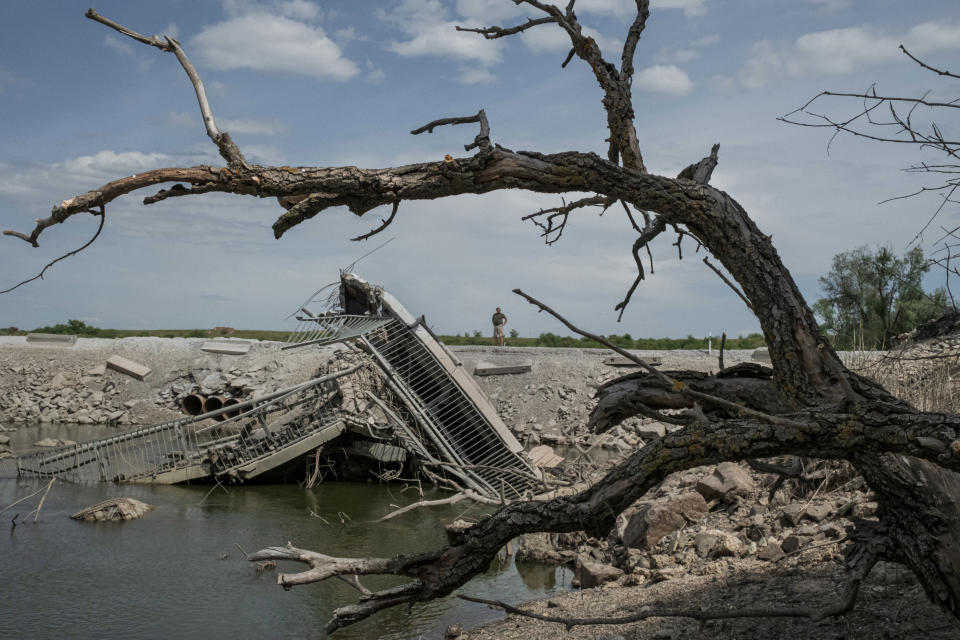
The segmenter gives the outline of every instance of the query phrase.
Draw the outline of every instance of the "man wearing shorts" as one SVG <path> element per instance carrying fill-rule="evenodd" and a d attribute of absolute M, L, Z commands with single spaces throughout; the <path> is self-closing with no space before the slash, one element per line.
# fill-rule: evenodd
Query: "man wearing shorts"
<path fill-rule="evenodd" d="M 501 308 L 497 307 L 494 315 L 492 316 L 494 344 L 503 347 L 505 342 L 503 328 L 507 321 L 507 317 L 501 312 Z"/>

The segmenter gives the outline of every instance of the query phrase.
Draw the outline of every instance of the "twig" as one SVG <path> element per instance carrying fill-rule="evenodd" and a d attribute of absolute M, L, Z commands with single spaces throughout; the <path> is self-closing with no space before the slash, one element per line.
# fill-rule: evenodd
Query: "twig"
<path fill-rule="evenodd" d="M 358 241 L 365 240 L 381 232 L 389 226 L 397 213 L 400 202 L 399 198 L 393 204 L 392 212 L 386 220 L 382 220 L 382 224 L 376 228 L 365 234 L 352 238 L 351 241 Z"/>
<path fill-rule="evenodd" d="M 41 510 L 46 498 L 56 479 L 56 476 L 52 477 L 45 490 L 36 508 L 25 516 L 25 520 L 31 516 L 29 515 L 34 515 L 34 522 L 36 523 L 38 519 Z"/>
<path fill-rule="evenodd" d="M 225 492 L 229 494 L 229 491 L 225 488 L 219 480 L 217 484 L 212 487 L 205 495 L 198 504 L 198 506 L 202 505 L 206 499 L 210 496 L 215 489 L 219 487 L 223 488 Z"/>
<path fill-rule="evenodd" d="M 56 263 L 66 258 L 77 254 L 89 246 L 97 239 L 103 228 L 105 221 L 105 207 L 101 205 L 99 213 L 90 210 L 90 213 L 100 217 L 100 221 L 97 230 L 90 240 L 80 247 L 63 255 L 48 263 L 37 275 L 0 292 L 2 294 L 10 292 L 18 288 L 23 285 L 38 279 L 42 279 L 45 272 Z M 35 247 L 39 246 L 36 240 L 36 236 L 29 237 L 19 232 L 11 231 L 3 231 L 4 235 L 18 237 L 30 243 Z"/>
<path fill-rule="evenodd" d="M 716 273 L 727 286 L 731 288 L 750 310 L 750 311 L 755 313 L 753 306 L 743 293 L 716 267 L 710 262 L 706 255 L 703 259 L 703 263 Z"/>
<path fill-rule="evenodd" d="M 960 79 L 960 75 L 955 74 L 945 70 L 941 70 L 931 66 L 923 62 L 914 56 L 901 44 L 899 47 L 902 52 L 922 67 L 926 69 L 934 72 L 939 75 L 953 78 Z"/>
<path fill-rule="evenodd" d="M 27 496 L 24 497 L 14 502 L 0 510 L 0 514 L 1 514 L 13 507 L 39 494 L 45 490 L 42 488 Z"/>

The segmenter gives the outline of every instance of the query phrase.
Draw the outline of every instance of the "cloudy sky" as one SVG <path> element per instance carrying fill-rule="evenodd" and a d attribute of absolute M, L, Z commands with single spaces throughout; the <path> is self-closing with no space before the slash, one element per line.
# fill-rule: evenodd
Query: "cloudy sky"
<path fill-rule="evenodd" d="M 507 191 L 487 195 L 403 204 L 390 230 L 364 243 L 349 242 L 390 213 L 376 210 L 360 220 L 341 209 L 329 210 L 274 241 L 270 225 L 281 211 L 275 201 L 219 195 L 179 198 L 144 207 L 141 192 L 112 203 L 103 235 L 88 250 L 51 268 L 44 279 L 0 297 L 0 326 L 32 327 L 78 318 L 103 328 L 286 327 L 284 319 L 308 294 L 337 278 L 337 272 L 387 239 L 395 240 L 360 263 L 356 271 L 386 287 L 441 334 L 487 329 L 494 306 L 502 306 L 520 335 L 567 331 L 509 292 L 518 286 L 592 331 L 640 336 L 738 335 L 759 329 L 751 314 L 686 245 L 683 262 L 665 235 L 653 247 L 656 273 L 641 285 L 620 324 L 613 309 L 635 277 L 629 251 L 634 236 L 621 210 L 577 212 L 560 242 L 548 248 L 522 215 L 561 203 L 559 197 Z M 436 118 L 487 111 L 494 141 L 511 149 L 605 152 L 605 119 L 596 82 L 579 60 L 560 68 L 569 45 L 557 27 L 545 24 L 518 37 L 490 42 L 453 26 L 513 25 L 537 14 L 505 0 L 316 1 L 300 0 L 191 0 L 142 3 L 107 0 L 94 5 L 101 14 L 143 33 L 176 36 L 203 77 L 219 126 L 231 132 L 249 160 L 264 164 L 379 167 L 458 156 L 476 133 L 471 126 L 441 128 L 431 135 L 412 137 L 408 131 Z M 634 90 L 638 137 L 650 170 L 672 176 L 720 142 L 722 155 L 712 182 L 742 203 L 773 241 L 808 299 L 818 296 L 817 280 L 836 253 L 862 245 L 889 244 L 901 252 L 938 204 L 933 198 L 881 202 L 929 183 L 901 169 L 922 158 L 911 150 L 840 138 L 827 153 L 828 132 L 783 124 L 775 120 L 822 90 L 863 91 L 875 82 L 881 92 L 956 98 L 960 86 L 923 71 L 897 51 L 900 43 L 940 68 L 960 69 L 960 11 L 953 0 L 652 0 L 652 14 L 637 51 Z M 82 16 L 91 1 L 5 0 L 0 28 L 0 228 L 25 231 L 55 203 L 119 177 L 158 167 L 221 163 L 203 128 L 193 91 L 174 57 L 123 37 Z M 39 250 L 13 238 L 0 238 L 0 289 L 36 274 L 47 261 L 84 243 L 96 229 L 96 218 L 79 216 L 43 234 Z M 630 0 L 579 0 L 578 16 L 610 60 L 619 60 L 620 41 L 633 17 Z M 852 111 L 856 104 L 824 103 L 835 116 Z M 931 231 L 923 238 L 929 248 L 939 235 Z"/>

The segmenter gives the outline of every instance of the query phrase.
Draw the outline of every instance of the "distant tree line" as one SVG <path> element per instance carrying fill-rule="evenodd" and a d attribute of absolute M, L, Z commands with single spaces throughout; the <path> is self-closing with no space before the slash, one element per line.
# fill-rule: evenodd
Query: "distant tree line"
<path fill-rule="evenodd" d="M 613 334 L 605 337 L 617 346 L 628 349 L 645 350 L 658 350 L 707 349 L 711 338 L 688 336 L 684 338 L 634 338 L 627 333 L 622 335 Z M 542 333 L 537 337 L 520 337 L 513 332 L 507 340 L 507 346 L 536 347 L 591 348 L 607 348 L 597 342 L 584 338 L 557 335 L 549 332 Z M 478 330 L 450 336 L 439 336 L 446 345 L 493 345 L 493 339 L 482 335 Z M 765 346 L 763 336 L 757 332 L 745 336 L 727 337 L 725 349 L 754 349 Z M 719 349 L 721 339 L 715 335 L 712 339 L 713 349 Z"/>

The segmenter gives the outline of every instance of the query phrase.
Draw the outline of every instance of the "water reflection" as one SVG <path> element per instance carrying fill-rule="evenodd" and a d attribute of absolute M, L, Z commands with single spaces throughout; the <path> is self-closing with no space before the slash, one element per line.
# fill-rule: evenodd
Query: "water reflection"
<path fill-rule="evenodd" d="M 340 556 L 372 555 L 383 556 L 428 550 L 446 543 L 442 525 L 463 514 L 463 505 L 418 510 L 382 523 L 370 524 L 395 506 L 413 500 L 413 496 L 379 484 L 328 483 L 307 491 L 299 486 L 193 486 L 77 485 L 55 483 L 36 523 L 21 520 L 36 504 L 35 498 L 3 514 L 0 532 L 0 557 L 4 580 L 0 598 L 0 628 L 25 638 L 98 637 L 150 638 L 165 637 L 248 637 L 293 638 L 317 637 L 336 606 L 356 600 L 356 591 L 338 581 L 300 587 L 286 592 L 276 585 L 276 572 L 256 573 L 236 545 L 248 551 L 287 543 Z M 344 638 L 383 638 L 438 637 L 443 627 L 462 620 L 467 627 L 500 615 L 484 606 L 449 598 L 439 601 L 387 611 L 336 634 Z M 462 591 L 476 596 L 517 601 L 543 596 L 569 584 L 569 571 L 524 565 L 519 571 L 511 558 L 470 582 Z M 157 507 L 143 519 L 124 523 L 86 523 L 69 520 L 70 513 L 113 496 L 131 496 Z M 27 427 L 11 434 L 18 451 L 47 436 L 80 440 L 102 436 L 107 428 L 82 427 Z M 46 485 L 44 481 L 0 480 L 0 508 Z M 382 588 L 402 581 L 396 578 L 372 577 L 363 579 L 369 588 Z M 279 569 L 290 572 L 305 566 L 286 562 Z M 19 513 L 19 525 L 7 531 L 11 516 Z M 441 493 L 430 491 L 425 498 L 440 497 Z"/>

